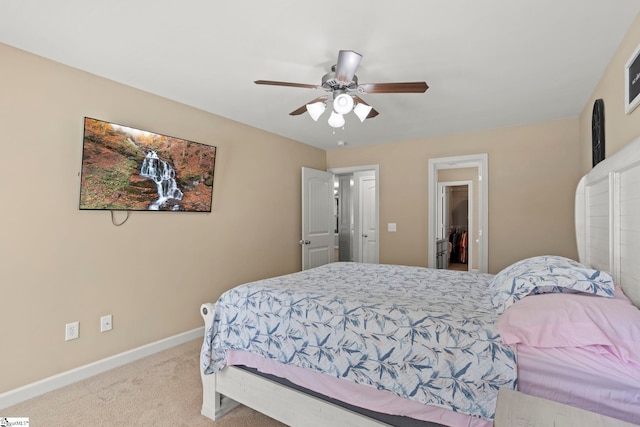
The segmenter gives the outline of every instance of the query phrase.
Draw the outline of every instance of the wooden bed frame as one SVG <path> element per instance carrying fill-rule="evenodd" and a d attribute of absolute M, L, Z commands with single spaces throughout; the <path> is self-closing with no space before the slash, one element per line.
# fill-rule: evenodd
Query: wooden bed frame
<path fill-rule="evenodd" d="M 608 159 L 604 160 L 581 179 L 576 191 L 575 212 L 576 235 L 580 262 L 594 268 L 611 272 L 617 284 L 622 286 L 626 295 L 640 308 L 640 138 L 636 138 Z M 243 404 L 288 425 L 305 426 L 345 425 L 356 426 L 387 425 L 336 405 L 308 395 L 233 366 L 228 366 L 216 374 L 205 375 L 201 372 L 203 387 L 203 399 L 202 414 L 214 420 L 221 417 L 239 404 Z M 207 330 L 213 321 L 213 304 L 207 303 L 200 308 Z"/>

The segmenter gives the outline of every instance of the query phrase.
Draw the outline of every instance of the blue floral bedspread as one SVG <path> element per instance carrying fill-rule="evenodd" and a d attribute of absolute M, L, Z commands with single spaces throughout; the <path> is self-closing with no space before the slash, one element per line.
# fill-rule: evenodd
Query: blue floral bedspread
<path fill-rule="evenodd" d="M 487 419 L 493 419 L 498 389 L 504 387 L 514 389 L 516 385 L 516 363 L 514 350 L 502 344 L 497 327 L 498 314 L 492 307 L 488 290 L 493 275 L 402 266 L 349 263 L 333 263 L 305 271 L 242 285 L 225 292 L 216 303 L 213 325 L 207 330 L 200 361 L 205 375 L 216 372 L 225 366 L 225 350 L 232 349 L 248 351 L 283 363 L 302 367 L 385 390 L 410 399 Z"/>

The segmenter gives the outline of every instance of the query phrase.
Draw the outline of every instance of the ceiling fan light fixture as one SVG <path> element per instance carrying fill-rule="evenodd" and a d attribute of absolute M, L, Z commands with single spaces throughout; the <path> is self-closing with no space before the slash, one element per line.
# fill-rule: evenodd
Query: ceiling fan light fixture
<path fill-rule="evenodd" d="M 357 103 L 354 109 L 354 113 L 357 115 L 361 122 L 365 122 L 364 121 L 372 110 L 372 107 L 369 105 L 361 103 Z"/>
<path fill-rule="evenodd" d="M 354 105 L 354 101 L 351 96 L 343 93 L 339 95 L 334 99 L 333 104 L 333 108 L 337 114 L 346 114 L 352 110 Z"/>
<path fill-rule="evenodd" d="M 338 113 L 334 111 L 332 111 L 330 116 L 328 120 L 328 124 L 332 127 L 335 128 L 339 128 L 344 126 L 345 122 L 343 115 Z"/>
<path fill-rule="evenodd" d="M 317 121 L 322 114 L 325 110 L 326 106 L 324 102 L 316 102 L 314 103 L 308 104 L 307 103 L 306 108 L 309 114 L 314 121 Z"/>
<path fill-rule="evenodd" d="M 408 93 L 424 93 L 429 87 L 424 81 L 380 83 L 359 83 L 356 73 L 362 58 L 361 54 L 351 50 L 339 50 L 337 62 L 331 67 L 331 71 L 322 76 L 320 85 L 268 80 L 255 80 L 254 84 L 313 89 L 323 89 L 328 93 L 320 96 L 290 112 L 289 115 L 296 116 L 300 115 L 307 111 L 313 120 L 317 121 L 328 107 L 331 111 L 331 116 L 328 120 L 328 124 L 334 128 L 334 135 L 336 128 L 344 127 L 346 114 L 353 110 L 361 122 L 368 118 L 376 117 L 380 113 L 359 98 L 358 94 L 377 93 L 387 94 Z"/>

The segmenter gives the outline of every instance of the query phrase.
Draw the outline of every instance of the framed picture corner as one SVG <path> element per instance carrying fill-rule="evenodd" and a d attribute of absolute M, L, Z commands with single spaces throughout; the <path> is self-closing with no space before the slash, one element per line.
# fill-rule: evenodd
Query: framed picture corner
<path fill-rule="evenodd" d="M 626 62 L 624 71 L 625 85 L 625 114 L 630 114 L 640 103 L 640 43 Z"/>

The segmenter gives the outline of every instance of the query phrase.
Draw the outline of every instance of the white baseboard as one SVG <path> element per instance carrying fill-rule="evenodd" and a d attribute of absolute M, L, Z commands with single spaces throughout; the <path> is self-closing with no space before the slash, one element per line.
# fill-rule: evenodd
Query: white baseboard
<path fill-rule="evenodd" d="M 95 362 L 82 366 L 0 394 L 0 410 L 57 389 L 85 379 L 98 374 L 132 362 L 159 352 L 195 339 L 204 337 L 204 326 L 133 349 Z"/>

